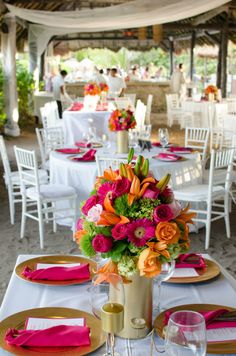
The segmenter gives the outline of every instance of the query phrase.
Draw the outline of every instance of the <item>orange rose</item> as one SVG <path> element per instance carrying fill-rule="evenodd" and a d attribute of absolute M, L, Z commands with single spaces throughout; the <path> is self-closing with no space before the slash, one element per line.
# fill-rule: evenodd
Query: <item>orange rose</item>
<path fill-rule="evenodd" d="M 157 226 L 155 232 L 155 234 L 158 240 L 163 241 L 164 241 L 168 244 L 170 244 L 177 243 L 180 237 L 180 231 L 177 224 L 174 222 L 160 222 Z"/>
<path fill-rule="evenodd" d="M 138 268 L 140 271 L 140 276 L 144 276 L 147 278 L 152 278 L 158 275 L 161 271 L 161 264 L 158 258 L 160 254 L 156 252 L 149 248 L 146 248 L 146 249 L 142 251 L 139 257 L 138 264 Z"/>

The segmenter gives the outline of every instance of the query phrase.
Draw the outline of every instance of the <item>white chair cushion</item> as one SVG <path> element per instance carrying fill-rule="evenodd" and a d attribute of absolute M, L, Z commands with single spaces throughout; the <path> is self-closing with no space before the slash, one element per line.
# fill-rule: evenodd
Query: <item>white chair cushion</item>
<path fill-rule="evenodd" d="M 208 199 L 208 193 L 209 185 L 205 184 L 198 184 L 200 185 L 195 185 L 184 187 L 178 190 L 174 190 L 174 194 L 176 199 L 179 200 L 188 201 L 207 201 Z M 223 187 L 219 186 L 214 186 L 213 188 L 212 197 L 215 198 L 215 197 L 223 195 L 225 191 Z"/>
<path fill-rule="evenodd" d="M 76 192 L 74 188 L 73 187 L 57 184 L 48 184 L 46 185 L 40 185 L 40 197 L 43 199 L 52 200 L 50 201 L 62 200 L 69 197 L 76 196 Z M 33 200 L 37 200 L 37 199 L 39 195 L 37 192 L 35 187 L 31 187 L 27 189 L 26 190 L 26 196 Z"/>
<path fill-rule="evenodd" d="M 48 181 L 48 174 L 46 170 L 40 169 L 38 171 L 39 178 L 39 182 L 42 184 L 46 184 Z M 19 173 L 18 171 L 15 171 L 11 172 L 11 180 L 13 185 L 20 185 L 20 180 Z M 7 178 L 5 174 L 4 177 L 7 186 Z"/>

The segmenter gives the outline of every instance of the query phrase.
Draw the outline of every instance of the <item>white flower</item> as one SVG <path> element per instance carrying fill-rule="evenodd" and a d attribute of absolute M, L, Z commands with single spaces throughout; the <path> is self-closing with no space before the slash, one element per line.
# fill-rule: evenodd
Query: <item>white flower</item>
<path fill-rule="evenodd" d="M 94 223 L 98 221 L 99 221 L 101 213 L 102 213 L 103 209 L 103 208 L 101 204 L 97 204 L 91 208 L 88 212 L 87 216 L 87 220 L 90 222 L 94 222 Z"/>

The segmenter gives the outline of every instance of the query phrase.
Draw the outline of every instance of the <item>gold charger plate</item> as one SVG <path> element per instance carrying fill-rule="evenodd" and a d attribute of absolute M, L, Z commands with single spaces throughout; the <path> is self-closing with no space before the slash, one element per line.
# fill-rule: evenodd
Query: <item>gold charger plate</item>
<path fill-rule="evenodd" d="M 6 350 L 14 355 L 31 356 L 53 356 L 51 355 L 70 356 L 77 355 L 77 356 L 89 354 L 103 345 L 106 338 L 101 327 L 101 321 L 97 319 L 92 315 L 83 311 L 69 308 L 50 307 L 48 308 L 39 308 L 26 310 L 12 315 L 0 322 L 0 347 L 5 350 Z M 25 322 L 28 317 L 55 318 L 73 318 L 77 317 L 86 318 L 86 323 L 89 328 L 90 326 L 90 336 L 91 344 L 90 346 L 70 347 L 36 347 L 26 348 L 8 345 L 4 339 L 6 332 L 9 328 L 24 329 Z"/>
<path fill-rule="evenodd" d="M 198 272 L 199 274 L 199 276 L 193 277 L 183 277 L 177 278 L 171 277 L 166 283 L 186 284 L 191 283 L 196 283 L 208 281 L 216 277 L 221 273 L 220 268 L 216 263 L 210 260 L 206 259 L 204 259 L 204 260 L 206 264 L 206 269 L 203 271 Z"/>
<path fill-rule="evenodd" d="M 51 255 L 47 256 L 43 256 L 30 259 L 23 262 L 16 266 L 15 271 L 16 275 L 20 278 L 28 282 L 44 285 L 59 286 L 69 285 L 80 284 L 90 281 L 93 277 L 95 273 L 97 265 L 96 262 L 84 257 L 69 255 Z M 32 280 L 28 279 L 22 275 L 23 269 L 27 266 L 31 268 L 31 269 L 35 269 L 37 263 L 60 264 L 63 266 L 63 264 L 72 263 L 89 263 L 90 267 L 90 279 L 82 279 L 62 281 L 37 280 Z"/>
<path fill-rule="evenodd" d="M 236 311 L 236 309 L 226 306 L 210 304 L 186 304 L 188 305 L 183 305 L 175 307 L 168 309 L 168 311 L 170 311 L 174 312 L 180 310 L 189 310 L 198 312 L 200 311 L 204 311 L 220 309 L 226 309 L 230 311 Z M 222 342 L 208 343 L 207 347 L 207 351 L 208 353 L 217 354 L 231 354 L 236 352 L 236 341 L 230 341 L 232 342 L 225 341 L 227 342 Z M 166 310 L 156 317 L 155 321 L 154 322 L 154 328 L 157 334 L 162 338 L 164 338 L 164 326 L 163 321 L 164 323 L 164 317 Z"/>

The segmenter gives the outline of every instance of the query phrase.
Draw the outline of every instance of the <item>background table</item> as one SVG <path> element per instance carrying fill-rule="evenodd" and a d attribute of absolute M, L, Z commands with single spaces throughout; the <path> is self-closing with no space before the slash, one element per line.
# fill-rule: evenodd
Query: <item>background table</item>
<path fill-rule="evenodd" d="M 63 111 L 63 124 L 65 139 L 65 143 L 73 145 L 75 142 L 81 140 L 83 136 L 83 133 L 88 133 L 89 127 L 93 126 L 96 127 L 97 136 L 102 137 L 103 134 L 109 134 L 108 125 L 108 121 L 111 113 L 112 112 L 108 111 L 85 112 L 81 110 L 82 111 Z"/>
<path fill-rule="evenodd" d="M 89 302 L 88 284 L 69 286 L 43 286 L 30 283 L 19 279 L 13 271 L 0 311 L 0 321 L 12 314 L 28 309 L 43 307 L 64 307 L 80 309 L 91 313 L 91 308 Z M 219 304 L 236 308 L 236 281 L 221 267 L 222 275 L 217 278 L 207 283 L 193 284 L 184 285 L 163 283 L 161 303 L 163 308 L 168 308 L 183 304 L 206 303 Z M 132 356 L 139 356 L 148 355 L 150 347 L 150 337 L 140 340 L 131 340 Z M 117 350 L 123 355 L 127 355 L 126 350 L 126 342 L 122 339 L 116 338 Z M 34 255 L 20 255 L 17 259 L 16 265 L 30 258 L 39 257 Z M 91 354 L 99 356 L 104 353 L 104 347 Z M 8 353 L 0 349 L 0 356 L 10 355 Z M 155 295 L 157 295 L 157 291 L 154 286 L 154 305 L 155 303 Z M 158 344 L 163 343 L 160 339 L 156 338 Z M 204 257 L 210 257 L 206 255 Z M 154 355 L 157 355 L 154 351 Z"/>
<path fill-rule="evenodd" d="M 54 100 L 53 95 L 53 93 L 49 92 L 42 91 L 40 92 L 35 92 L 34 95 L 34 115 L 38 117 L 40 120 L 41 123 L 41 117 L 40 108 L 44 106 L 47 102 L 50 102 Z"/>

